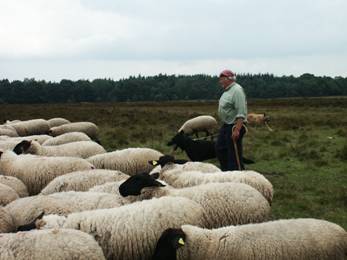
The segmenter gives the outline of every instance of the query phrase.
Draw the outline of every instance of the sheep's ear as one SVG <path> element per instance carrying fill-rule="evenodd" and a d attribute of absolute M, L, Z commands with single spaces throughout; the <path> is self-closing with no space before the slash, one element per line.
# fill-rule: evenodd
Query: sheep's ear
<path fill-rule="evenodd" d="M 156 173 L 152 173 L 150 176 L 155 179 L 158 179 L 159 177 L 159 172 L 154 172 Z"/>

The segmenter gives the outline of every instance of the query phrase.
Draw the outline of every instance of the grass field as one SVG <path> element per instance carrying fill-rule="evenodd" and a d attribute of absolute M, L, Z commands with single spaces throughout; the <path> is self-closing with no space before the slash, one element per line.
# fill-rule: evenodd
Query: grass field
<path fill-rule="evenodd" d="M 347 98 L 341 97 L 328 98 L 257 100 L 249 100 L 248 112 L 265 112 L 271 116 L 270 124 L 275 132 L 269 132 L 265 127 L 251 128 L 244 140 L 244 149 L 245 157 L 253 159 L 257 163 L 246 166 L 263 174 L 273 183 L 275 192 L 272 207 L 272 219 L 287 218 L 310 217 L 324 219 L 337 223 L 347 230 Z M 63 117 L 73 121 L 92 121 L 100 127 L 100 139 L 103 146 L 109 151 L 129 147 L 149 147 L 157 149 L 164 153 L 169 153 L 170 148 L 165 145 L 185 120 L 198 115 L 205 114 L 216 116 L 217 102 L 169 102 L 165 103 L 97 103 L 37 105 L 0 105 L 1 113 L 0 120 L 4 120 Z M 184 153 L 178 152 L 176 157 L 187 158 Z M 218 165 L 216 160 L 209 161 Z"/>

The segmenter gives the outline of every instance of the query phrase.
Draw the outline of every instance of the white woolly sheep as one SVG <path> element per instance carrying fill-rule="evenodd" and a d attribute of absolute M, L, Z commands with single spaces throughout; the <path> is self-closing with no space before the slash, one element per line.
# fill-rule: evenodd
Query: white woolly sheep
<path fill-rule="evenodd" d="M 11 232 L 15 230 L 15 225 L 14 225 L 12 217 L 10 213 L 4 208 L 0 206 L 0 233 L 7 233 Z"/>
<path fill-rule="evenodd" d="M 133 175 L 144 172 L 149 172 L 155 167 L 149 164 L 148 161 L 155 160 L 162 156 L 163 154 L 153 149 L 147 148 L 126 148 L 128 149 L 119 150 L 93 156 L 87 159 L 91 163 L 98 169 L 107 169 L 118 170 L 124 173 L 129 175 Z"/>
<path fill-rule="evenodd" d="M 12 151 L 8 150 L 2 153 L 0 150 L 0 171 L 3 175 L 16 177 L 24 183 L 28 189 L 29 195 L 34 195 L 38 193 L 52 180 L 56 177 L 71 172 L 82 170 L 89 170 L 95 168 L 94 166 L 84 159 L 71 157 L 49 157 L 30 155 L 17 155 Z"/>
<path fill-rule="evenodd" d="M 26 153 L 43 156 L 60 156 L 77 157 L 85 159 L 92 156 L 99 154 L 106 153 L 106 150 L 102 146 L 95 142 L 91 141 L 81 141 L 53 146 L 44 146 L 35 141 L 27 141 L 25 140 L 21 142 L 13 149 L 17 154 Z"/>
<path fill-rule="evenodd" d="M 100 260 L 105 259 L 102 250 L 95 240 L 89 235 L 76 230 L 62 229 L 58 230 L 36 230 L 29 232 L 22 232 L 14 234 L 1 234 L 0 239 L 0 259 L 13 260 L 29 260 L 27 259 L 44 260 L 78 259 L 83 260 L 87 259 L 94 260 Z"/>
<path fill-rule="evenodd" d="M 209 173 L 214 172 L 221 172 L 221 171 L 218 167 L 211 163 L 198 162 L 194 162 L 182 160 L 175 160 L 173 156 L 167 155 L 163 155 L 165 156 L 161 156 L 158 160 L 153 160 L 148 162 L 155 167 L 150 173 L 154 173 L 157 172 L 161 173 L 168 170 L 178 169 L 182 171 L 197 171 Z"/>
<path fill-rule="evenodd" d="M 46 120 L 42 119 L 34 119 L 30 120 L 17 122 L 11 122 L 7 124 L 15 128 L 19 136 L 24 136 L 35 135 L 46 134 L 48 133 L 50 128 L 48 123 Z"/>
<path fill-rule="evenodd" d="M 14 190 L 10 187 L 6 185 L 0 183 L 0 206 L 4 206 L 13 201 L 19 198 L 19 196 L 15 190 Z"/>
<path fill-rule="evenodd" d="M 90 122 L 72 122 L 74 123 L 70 123 L 55 127 L 50 128 L 49 133 L 54 137 L 65 133 L 72 132 L 82 132 L 88 135 L 91 139 L 96 140 L 97 140 L 97 135 L 99 130 L 97 126 L 94 123 Z"/>
<path fill-rule="evenodd" d="M 198 132 L 203 131 L 208 135 L 212 134 L 218 127 L 218 125 L 217 121 L 213 116 L 207 115 L 201 115 L 203 116 L 198 116 L 188 120 L 182 125 L 178 131 L 179 132 L 183 131 L 186 134 L 196 134 L 196 136 Z"/>
<path fill-rule="evenodd" d="M 273 196 L 273 187 L 271 183 L 261 174 L 251 170 L 245 171 L 231 171 L 221 172 L 207 173 L 203 173 L 199 171 L 182 171 L 179 169 L 170 170 L 164 171 L 160 173 L 160 178 L 166 182 L 170 185 L 176 188 L 180 188 L 194 186 L 214 182 L 233 182 L 244 183 L 249 185 L 258 190 L 269 202 L 271 204 Z"/>
<path fill-rule="evenodd" d="M 70 214 L 66 218 L 60 217 L 59 223 L 53 223 L 47 222 L 57 220 L 48 216 L 43 218 L 39 227 L 42 225 L 49 227 L 59 224 L 63 224 L 62 228 L 71 228 L 80 230 L 93 235 L 102 248 L 106 258 L 116 260 L 150 259 L 154 251 L 156 242 L 163 231 L 169 227 L 179 227 L 184 224 L 201 225 L 203 217 L 203 210 L 199 204 L 188 199 L 179 197 L 163 197 L 163 198 L 148 200 L 134 203 L 117 208 L 88 211 Z"/>
<path fill-rule="evenodd" d="M 8 138 L 8 140 L 0 140 L 0 150 L 4 151 L 5 150 L 13 150 L 14 148 L 18 143 L 18 141 L 12 141 L 11 139 L 11 142 Z"/>
<path fill-rule="evenodd" d="M 68 191 L 87 191 L 91 188 L 95 186 L 103 184 L 109 182 L 118 181 L 127 179 L 130 176 L 118 171 L 109 170 L 101 169 L 92 169 L 94 170 L 89 170 L 73 172 L 57 177 L 50 182 L 40 193 L 45 195 L 50 194 L 57 192 Z"/>
<path fill-rule="evenodd" d="M 89 210 L 118 207 L 122 205 L 118 200 L 119 196 L 113 194 L 96 192 L 80 192 L 71 191 L 67 192 L 61 192 L 48 195 L 39 195 L 22 198 L 13 201 L 4 208 L 12 215 L 14 223 L 17 227 L 25 225 L 33 221 L 42 213 L 46 215 L 50 214 L 67 215 L 71 213 Z"/>
<path fill-rule="evenodd" d="M 185 197 L 198 203 L 204 208 L 205 214 L 205 220 L 204 227 L 211 228 L 216 228 L 229 225 L 236 225 L 248 223 L 262 222 L 268 219 L 271 211 L 270 205 L 264 197 L 256 190 L 248 185 L 240 183 L 211 183 L 180 189 L 176 189 L 169 186 L 165 187 L 149 174 L 144 173 L 138 175 L 132 176 L 119 186 L 119 193 L 126 198 L 135 196 L 139 200 L 150 199 L 154 197 L 173 196 Z"/>
<path fill-rule="evenodd" d="M 32 141 L 36 141 L 41 144 L 50 139 L 54 139 L 53 138 L 52 136 L 41 134 L 43 135 L 34 135 L 18 137 L 11 137 L 1 138 L 0 140 L 4 141 L 17 142 L 17 144 L 22 141 L 25 140 Z"/>
<path fill-rule="evenodd" d="M 288 220 L 280 220 L 263 223 L 224 227 L 222 228 L 209 230 L 190 225 L 184 225 L 178 230 L 169 230 L 165 232 L 166 239 L 161 236 L 161 244 L 157 244 L 157 251 L 167 250 L 168 247 L 172 249 L 177 243 L 179 239 L 182 245 L 177 251 L 177 259 L 216 259 L 220 260 L 239 259 L 247 259 L 251 260 L 264 259 L 271 259 L 278 260 L 286 259 L 299 260 L 303 259 L 308 260 L 317 260 L 346 259 L 347 251 L 347 233 L 343 228 L 333 223 L 327 221 L 315 219 L 290 219 Z M 154 257 L 153 259 L 157 260 L 161 258 Z M 170 250 L 172 253 L 176 250 Z"/>
<path fill-rule="evenodd" d="M 17 137 L 18 137 L 18 133 L 17 133 L 16 129 L 9 125 L 0 125 L 0 136 Z"/>
<path fill-rule="evenodd" d="M 85 133 L 79 132 L 70 132 L 52 138 L 42 143 L 42 145 L 48 146 L 57 145 L 79 141 L 91 141 L 91 138 L 87 135 Z"/>
<path fill-rule="evenodd" d="M 15 177 L 10 176 L 6 176 L 0 175 L 0 183 L 8 186 L 15 190 L 19 196 L 20 197 L 25 197 L 29 195 L 28 192 L 27 188 L 23 182 L 17 178 Z"/>
<path fill-rule="evenodd" d="M 52 119 L 48 119 L 47 121 L 50 127 L 50 128 L 58 126 L 69 123 L 71 123 L 70 121 L 64 118 L 50 118 Z"/>

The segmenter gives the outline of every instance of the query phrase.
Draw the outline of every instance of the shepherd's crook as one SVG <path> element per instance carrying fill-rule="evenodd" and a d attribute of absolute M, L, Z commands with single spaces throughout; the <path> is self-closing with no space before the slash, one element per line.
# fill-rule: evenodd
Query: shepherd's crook
<path fill-rule="evenodd" d="M 237 146 L 236 141 L 232 138 L 234 149 L 236 160 L 238 168 L 240 171 L 242 170 L 241 167 L 239 155 Z M 232 131 L 233 133 L 233 131 L 235 127 L 236 126 L 233 126 Z"/>

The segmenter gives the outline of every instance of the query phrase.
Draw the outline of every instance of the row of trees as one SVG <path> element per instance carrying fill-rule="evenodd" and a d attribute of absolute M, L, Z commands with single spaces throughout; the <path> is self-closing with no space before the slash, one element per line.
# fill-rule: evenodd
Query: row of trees
<path fill-rule="evenodd" d="M 221 90 L 218 84 L 218 78 L 206 75 L 192 75 L 186 76 L 166 75 L 160 74 L 156 76 L 145 77 L 140 75 L 136 77 L 132 77 L 116 81 L 109 79 L 82 80 L 74 81 L 64 79 L 59 82 L 36 81 L 35 79 L 25 79 L 21 81 L 16 80 L 11 82 L 6 79 L 0 80 L 0 103 L 49 103 L 82 102 L 121 101 L 156 101 L 179 100 L 213 100 L 218 99 L 221 94 Z M 244 74 L 238 76 L 238 81 L 244 88 L 248 98 L 304 97 L 313 96 L 332 96 L 347 95 L 347 78 L 339 77 L 317 77 L 311 74 L 304 74 L 299 77 L 289 76 L 278 77 L 271 74 Z"/>

